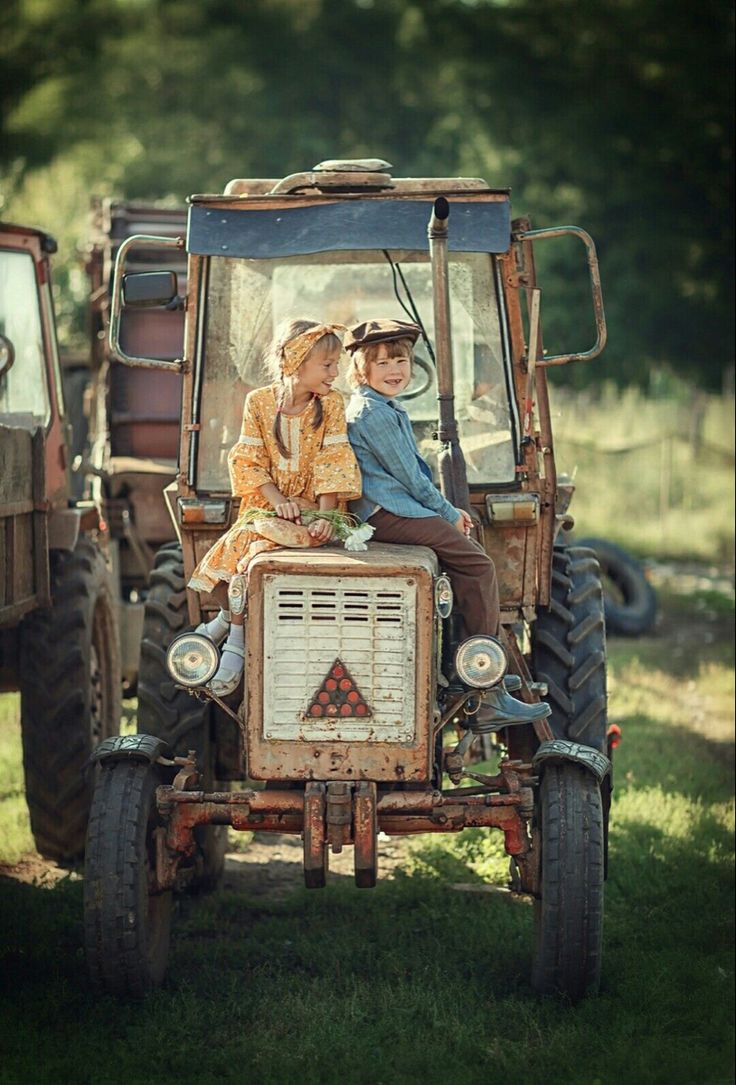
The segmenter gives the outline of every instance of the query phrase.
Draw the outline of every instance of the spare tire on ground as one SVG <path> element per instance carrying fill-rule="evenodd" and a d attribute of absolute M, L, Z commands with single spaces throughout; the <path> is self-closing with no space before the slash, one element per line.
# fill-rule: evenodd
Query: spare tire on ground
<path fill-rule="evenodd" d="M 628 636 L 640 636 L 652 630 L 656 619 L 657 603 L 655 591 L 647 579 L 642 564 L 623 548 L 604 539 L 589 537 L 575 540 L 574 545 L 590 548 L 595 551 L 600 566 L 604 595 L 604 607 L 607 630 L 610 634 Z"/>

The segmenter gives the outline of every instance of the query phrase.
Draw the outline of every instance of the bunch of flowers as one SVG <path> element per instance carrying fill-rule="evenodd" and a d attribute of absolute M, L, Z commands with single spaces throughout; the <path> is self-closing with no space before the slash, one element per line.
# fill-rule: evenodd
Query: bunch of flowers
<path fill-rule="evenodd" d="M 306 527 L 315 520 L 322 519 L 330 523 L 333 529 L 333 537 L 341 540 L 347 551 L 367 551 L 367 542 L 374 533 L 374 527 L 361 521 L 354 516 L 337 510 L 325 511 L 314 509 L 303 509 L 300 516 L 301 524 Z M 253 524 L 258 531 L 257 521 L 277 519 L 275 510 L 250 507 L 239 516 L 240 524 Z M 307 542 L 300 544 L 295 540 L 285 540 L 282 545 L 311 545 Z M 290 521 L 279 521 L 283 524 L 290 524 Z"/>

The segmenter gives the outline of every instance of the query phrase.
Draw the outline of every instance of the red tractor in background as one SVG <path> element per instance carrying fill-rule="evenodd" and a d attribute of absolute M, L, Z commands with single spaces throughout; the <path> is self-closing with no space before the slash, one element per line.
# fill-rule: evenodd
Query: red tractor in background
<path fill-rule="evenodd" d="M 76 499 L 71 483 L 71 429 L 64 399 L 51 291 L 50 257 L 57 249 L 50 235 L 29 227 L 0 223 L 0 691 L 20 690 L 25 790 L 36 848 L 45 857 L 64 862 L 82 857 L 93 779 L 87 768 L 90 755 L 99 742 L 118 733 L 120 712 L 120 669 L 116 593 L 109 565 L 106 534 L 95 502 Z"/>

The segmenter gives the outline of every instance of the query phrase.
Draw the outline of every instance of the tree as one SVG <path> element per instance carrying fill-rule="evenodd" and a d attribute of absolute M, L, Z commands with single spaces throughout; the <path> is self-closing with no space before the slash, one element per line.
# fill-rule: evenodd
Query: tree
<path fill-rule="evenodd" d="M 606 371 L 625 379 L 644 379 L 650 366 L 666 364 L 713 387 L 733 358 L 733 156 L 731 143 L 733 11 L 721 0 L 481 0 L 98 0 L 22 6 L 15 0 L 4 9 L 0 56 L 11 78 L 3 91 L 4 161 L 19 177 L 55 160 L 71 161 L 88 186 L 138 198 L 183 197 L 190 192 L 220 190 L 230 176 L 282 176 L 328 157 L 386 156 L 402 175 L 482 175 L 493 185 L 513 187 L 516 212 L 529 212 L 538 226 L 572 219 L 591 231 L 599 246 L 610 332 Z M 579 308 L 564 291 L 581 259 L 560 246 L 551 257 L 540 246 L 540 261 L 549 263 L 543 304 L 546 342 L 587 345 L 577 326 Z M 601 368 L 569 367 L 571 379 L 595 379 Z M 573 300 L 583 286 L 573 283 Z"/>

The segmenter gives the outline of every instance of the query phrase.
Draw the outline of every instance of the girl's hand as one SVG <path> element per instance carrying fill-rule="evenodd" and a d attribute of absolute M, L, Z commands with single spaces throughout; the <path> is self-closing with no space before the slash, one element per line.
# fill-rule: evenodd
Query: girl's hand
<path fill-rule="evenodd" d="M 323 543 L 329 542 L 333 535 L 333 528 L 330 522 L 322 519 L 316 519 L 309 524 L 308 529 L 310 536 Z"/>
<path fill-rule="evenodd" d="M 460 515 L 455 524 L 456 529 L 462 534 L 468 537 L 472 531 L 473 525 L 472 517 L 464 510 L 460 510 Z"/>
<path fill-rule="evenodd" d="M 300 521 L 301 510 L 299 504 L 294 500 L 282 500 L 281 502 L 274 505 L 274 510 L 277 516 L 283 519 L 296 522 Z"/>

